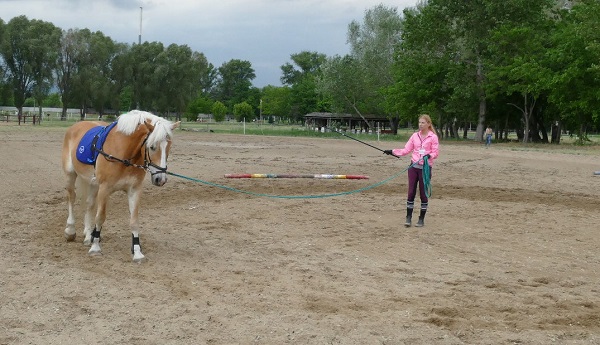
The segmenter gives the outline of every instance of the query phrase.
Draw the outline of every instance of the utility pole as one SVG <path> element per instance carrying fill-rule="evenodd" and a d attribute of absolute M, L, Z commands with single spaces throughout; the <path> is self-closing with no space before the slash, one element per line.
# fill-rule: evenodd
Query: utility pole
<path fill-rule="evenodd" d="M 142 17 L 143 7 L 140 6 L 140 25 L 139 29 L 138 44 L 141 45 L 142 29 Z"/>
<path fill-rule="evenodd" d="M 141 45 L 142 27 L 142 13 L 143 9 L 140 5 L 140 21 L 138 41 L 138 45 Z M 140 105 L 139 100 L 137 100 L 136 109 L 140 110 Z"/>

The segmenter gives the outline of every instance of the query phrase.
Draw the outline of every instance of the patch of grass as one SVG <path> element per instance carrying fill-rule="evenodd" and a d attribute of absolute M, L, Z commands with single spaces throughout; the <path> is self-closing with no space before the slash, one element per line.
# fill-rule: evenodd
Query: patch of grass
<path fill-rule="evenodd" d="M 293 124 L 261 124 L 253 122 L 244 124 L 237 122 L 190 122 L 183 120 L 181 126 L 183 130 L 229 134 L 299 137 L 334 139 L 350 140 L 349 138 L 334 132 L 322 132 L 309 129 L 301 125 Z M 516 134 L 513 139 L 509 134 L 510 142 L 493 142 L 492 148 L 519 151 L 532 151 L 550 152 L 559 151 L 567 153 L 584 154 L 597 154 L 600 149 L 600 135 L 587 135 L 590 140 L 587 145 L 575 145 L 575 137 L 571 138 L 567 135 L 562 136 L 560 145 L 556 145 L 544 143 L 530 143 L 525 145 L 517 141 Z M 62 121 L 58 119 L 46 120 L 35 126 L 29 123 L 20 126 L 13 122 L 0 122 L 0 132 L 13 131 L 55 131 L 61 131 L 79 121 L 77 117 Z M 362 141 L 368 141 L 390 142 L 390 146 L 395 148 L 403 146 L 415 129 L 407 128 L 400 128 L 397 135 L 369 133 L 344 133 L 347 135 Z M 474 140 L 474 131 L 470 131 L 467 139 L 462 139 L 462 132 L 460 138 L 446 138 L 440 140 L 442 145 L 483 145 L 483 143 Z M 96 120 L 95 118 L 87 121 Z"/>

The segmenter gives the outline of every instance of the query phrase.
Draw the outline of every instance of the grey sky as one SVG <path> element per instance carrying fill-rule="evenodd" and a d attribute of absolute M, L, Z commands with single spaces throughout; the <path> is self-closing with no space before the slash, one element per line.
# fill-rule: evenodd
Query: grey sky
<path fill-rule="evenodd" d="M 137 43 L 140 29 L 140 11 L 142 15 L 142 41 L 159 41 L 166 45 L 173 43 L 181 45 L 186 44 L 193 50 L 204 53 L 210 62 L 217 67 L 232 59 L 250 60 L 257 77 L 253 82 L 258 88 L 269 84 L 279 86 L 281 73 L 280 66 L 290 61 L 290 55 L 306 50 L 319 52 L 331 56 L 337 54 L 343 55 L 348 52 L 346 37 L 348 24 L 353 20 L 362 21 L 366 10 L 380 4 L 396 8 L 400 11 L 406 7 L 416 6 L 417 0 L 199 0 L 0 0 L 0 17 L 6 22 L 16 16 L 25 15 L 30 19 L 39 19 L 50 22 L 63 29 L 76 28 L 102 32 L 118 42 Z"/>

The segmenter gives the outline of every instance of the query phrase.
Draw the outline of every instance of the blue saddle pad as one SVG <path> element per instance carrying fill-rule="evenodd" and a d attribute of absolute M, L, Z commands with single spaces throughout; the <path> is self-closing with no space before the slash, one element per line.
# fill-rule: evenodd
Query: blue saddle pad
<path fill-rule="evenodd" d="M 85 164 L 95 164 L 99 152 L 102 148 L 107 136 L 117 123 L 116 121 L 107 126 L 98 126 L 92 128 L 86 132 L 80 141 L 77 149 L 76 156 L 79 161 Z"/>

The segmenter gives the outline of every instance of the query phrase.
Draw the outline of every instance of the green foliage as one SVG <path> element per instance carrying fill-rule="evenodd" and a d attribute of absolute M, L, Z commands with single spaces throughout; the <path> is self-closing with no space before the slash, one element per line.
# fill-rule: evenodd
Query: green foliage
<path fill-rule="evenodd" d="M 49 91 L 52 80 L 52 72 L 55 65 L 60 39 L 61 30 L 51 23 L 38 20 L 30 20 L 24 16 L 12 18 L 6 25 L 2 25 L 0 40 L 0 56 L 6 68 L 8 84 L 10 84 L 12 89 L 14 104 L 21 111 L 27 97 L 35 97 L 40 101 Z"/>
<path fill-rule="evenodd" d="M 326 55 L 316 52 L 304 51 L 290 56 L 292 63 L 288 62 L 281 66 L 282 73 L 281 82 L 285 85 L 292 86 L 296 84 L 301 83 L 304 78 L 311 75 L 318 75 L 320 71 L 320 67 L 326 60 Z"/>
<path fill-rule="evenodd" d="M 60 95 L 57 93 L 50 93 L 43 101 L 42 105 L 45 107 L 61 108 L 62 104 L 60 99 Z"/>
<path fill-rule="evenodd" d="M 211 113 L 211 109 L 213 106 L 213 101 L 207 97 L 199 97 L 190 102 L 186 110 L 186 117 L 188 121 L 197 121 L 198 117 L 198 114 L 207 114 Z"/>
<path fill-rule="evenodd" d="M 243 121 L 248 122 L 254 119 L 255 117 L 254 112 L 252 106 L 245 102 L 235 104 L 233 108 L 233 113 L 235 117 L 235 118 L 238 122 L 242 122 Z"/>
<path fill-rule="evenodd" d="M 290 61 L 281 66 L 283 87 L 268 86 L 260 90 L 251 85 L 256 75 L 249 61 L 232 59 L 216 69 L 202 53 L 192 51 L 188 46 L 153 42 L 133 45 L 115 42 L 102 33 L 76 29 L 62 31 L 51 24 L 21 16 L 6 23 L 0 18 L 0 102 L 7 105 L 40 104 L 87 109 L 91 106 L 100 112 L 110 108 L 125 111 L 136 108 L 178 116 L 185 112 L 189 120 L 194 120 L 194 114 L 211 112 L 217 120 L 232 110 L 239 119 L 251 120 L 260 115 L 271 123 L 282 121 L 301 122 L 305 114 L 316 111 L 328 111 L 387 115 L 393 124 L 414 122 L 419 113 L 430 113 L 438 126 L 447 128 L 477 123 L 478 129 L 484 123 L 524 132 L 523 141 L 544 131 L 543 124 L 556 123 L 584 140 L 589 130 L 600 130 L 600 26 L 600 2 L 593 0 L 572 1 L 564 8 L 555 0 L 480 0 L 474 1 L 428 0 L 399 14 L 396 8 L 379 5 L 367 10 L 362 21 L 352 21 L 348 26 L 349 55 L 328 57 L 318 52 L 304 51 L 290 56 Z M 59 95 L 48 95 L 56 84 Z"/>
<path fill-rule="evenodd" d="M 393 86 L 394 82 L 392 71 L 392 66 L 394 62 L 395 49 L 400 41 L 403 24 L 400 16 L 395 8 L 390 8 L 383 5 L 379 5 L 366 11 L 362 24 L 354 20 L 349 26 L 348 33 L 348 41 L 351 46 L 351 53 L 345 56 L 335 56 L 328 59 L 322 66 L 323 73 L 317 83 L 318 89 L 334 112 L 354 113 L 362 117 L 366 125 L 370 126 L 369 122 L 365 119 L 364 114 L 387 114 L 394 119 L 393 126 L 397 123 L 397 114 L 394 107 L 385 107 L 390 103 L 388 90 Z"/>
<path fill-rule="evenodd" d="M 326 60 L 326 55 L 315 52 L 303 51 L 303 52 L 291 55 L 292 64 L 289 62 L 281 66 L 282 74 L 281 82 L 287 86 L 290 86 L 289 101 L 289 111 L 286 111 L 290 118 L 295 121 L 301 121 L 303 116 L 308 113 L 318 111 L 329 111 L 329 109 L 324 109 L 320 107 L 323 103 L 322 98 L 318 93 L 316 87 L 316 81 L 321 75 L 321 68 Z"/>
<path fill-rule="evenodd" d="M 545 18 L 538 15 L 538 19 L 531 18 L 519 24 L 502 25 L 492 32 L 492 39 L 497 43 L 490 47 L 489 70 L 487 74 L 487 92 L 490 97 L 502 93 L 508 96 L 513 95 L 521 97 L 518 102 L 509 104 L 519 110 L 523 120 L 524 128 L 523 143 L 529 142 L 530 125 L 532 124 L 532 117 L 540 98 L 548 88 L 551 72 L 544 64 L 544 56 L 548 48 L 548 26 Z"/>
<path fill-rule="evenodd" d="M 269 85 L 262 89 L 262 113 L 269 116 L 270 121 L 275 115 L 283 119 L 289 119 L 291 115 L 291 90 L 289 86 L 277 87 Z"/>
<path fill-rule="evenodd" d="M 213 117 L 216 122 L 220 122 L 224 121 L 225 118 L 227 113 L 227 108 L 224 104 L 219 101 L 215 101 L 217 102 L 214 102 L 211 108 L 211 112 L 213 115 Z"/>
<path fill-rule="evenodd" d="M 586 125 L 594 124 L 598 126 L 600 114 L 600 94 L 596 91 L 600 89 L 600 70 L 598 61 L 600 61 L 600 29 L 598 25 L 598 19 L 600 15 L 600 3 L 596 1 L 582 1 L 570 10 L 561 12 L 561 19 L 553 30 L 552 41 L 553 45 L 547 52 L 548 62 L 552 72 L 549 84 L 549 100 L 561 114 L 566 129 L 576 132 L 579 138 L 585 138 Z"/>
<path fill-rule="evenodd" d="M 215 89 L 213 93 L 215 99 L 220 101 L 228 106 L 228 108 L 232 108 L 234 104 L 237 104 L 248 100 L 251 92 L 252 85 L 252 81 L 256 76 L 250 62 L 236 59 L 233 59 L 223 64 L 218 69 L 219 76 L 216 81 Z"/>

